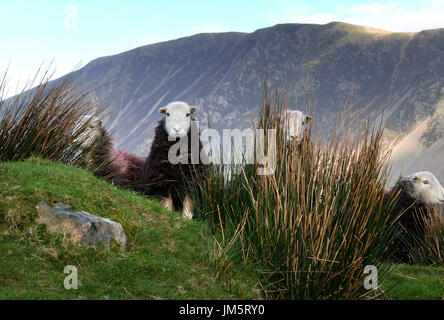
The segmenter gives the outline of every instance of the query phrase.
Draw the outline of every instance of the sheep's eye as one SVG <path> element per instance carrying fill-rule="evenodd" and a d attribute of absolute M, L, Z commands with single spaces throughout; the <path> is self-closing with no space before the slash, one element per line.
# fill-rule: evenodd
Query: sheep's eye
<path fill-rule="evenodd" d="M 168 113 L 166 113 L 166 116 L 170 116 L 170 114 Z"/>
<path fill-rule="evenodd" d="M 190 117 L 190 113 L 187 113 L 186 116 L 189 117 Z"/>
<path fill-rule="evenodd" d="M 429 181 L 428 180 L 424 180 L 423 183 L 425 184 L 429 184 Z"/>

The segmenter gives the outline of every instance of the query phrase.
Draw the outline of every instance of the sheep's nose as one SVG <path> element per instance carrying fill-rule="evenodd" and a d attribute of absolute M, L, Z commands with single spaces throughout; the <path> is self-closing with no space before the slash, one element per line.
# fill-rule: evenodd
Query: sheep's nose
<path fill-rule="evenodd" d="M 179 132 L 180 128 L 175 127 L 175 129 L 174 127 L 175 132 Z"/>

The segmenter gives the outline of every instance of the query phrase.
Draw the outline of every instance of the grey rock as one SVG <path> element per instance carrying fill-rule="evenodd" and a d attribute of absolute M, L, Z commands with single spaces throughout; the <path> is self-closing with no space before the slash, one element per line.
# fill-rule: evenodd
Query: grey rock
<path fill-rule="evenodd" d="M 122 251 L 126 249 L 127 236 L 121 224 L 106 218 L 101 217 L 82 211 L 72 211 L 71 207 L 62 205 L 54 207 L 49 206 L 43 199 L 36 207 L 39 215 L 37 222 L 46 225 L 48 232 L 53 233 L 66 233 L 71 235 L 71 239 L 84 245 L 94 245 L 101 243 L 109 248 L 111 239 L 119 243 Z"/>

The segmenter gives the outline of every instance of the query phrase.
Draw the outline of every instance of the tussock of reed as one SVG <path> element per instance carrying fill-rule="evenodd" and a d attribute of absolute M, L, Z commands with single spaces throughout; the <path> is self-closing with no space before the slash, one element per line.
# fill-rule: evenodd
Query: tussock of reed
<path fill-rule="evenodd" d="M 441 208 L 431 208 L 429 212 L 430 215 L 430 219 L 426 219 L 425 227 L 426 233 L 424 239 L 418 239 L 413 248 L 411 249 L 413 262 L 419 264 L 437 266 L 444 266 L 444 213 Z"/>
<path fill-rule="evenodd" d="M 368 291 L 364 286 L 364 268 L 371 264 L 377 268 L 380 282 L 388 273 L 388 265 L 384 263 L 388 254 L 387 249 L 393 238 L 393 220 L 395 198 L 391 203 L 384 202 L 384 192 L 389 171 L 387 163 L 388 155 L 382 152 L 382 128 L 373 128 L 354 117 L 346 117 L 337 122 L 336 131 L 331 133 L 329 139 L 324 142 L 313 133 L 313 127 L 309 129 L 301 145 L 286 144 L 284 128 L 281 124 L 279 115 L 290 106 L 284 95 L 276 92 L 271 99 L 266 89 L 258 128 L 277 129 L 276 152 L 277 167 L 273 174 L 261 176 L 257 174 L 258 164 L 232 169 L 232 179 L 224 184 L 222 172 L 215 166 L 208 176 L 202 179 L 199 185 L 203 198 L 197 209 L 200 216 L 211 221 L 214 230 L 239 239 L 241 252 L 244 260 L 260 264 L 264 277 L 263 288 L 265 296 L 270 299 L 354 299 L 377 295 L 377 290 Z"/>
<path fill-rule="evenodd" d="M 84 153 L 79 147 L 86 137 L 83 133 L 88 129 L 89 121 L 85 122 L 80 128 L 77 121 L 87 114 L 97 114 L 99 110 L 96 103 L 89 99 L 90 92 L 80 91 L 80 83 L 76 83 L 71 75 L 65 77 L 50 84 L 49 81 L 51 77 L 49 71 L 44 72 L 39 81 L 40 71 L 37 71 L 33 81 L 27 84 L 19 94 L 6 100 L 0 100 L 0 161 L 14 161 L 23 160 L 30 157 L 40 157 L 64 163 L 79 163 Z M 0 84 L 0 93 L 5 92 L 6 82 L 6 72 Z M 36 82 L 36 86 L 32 88 Z"/>

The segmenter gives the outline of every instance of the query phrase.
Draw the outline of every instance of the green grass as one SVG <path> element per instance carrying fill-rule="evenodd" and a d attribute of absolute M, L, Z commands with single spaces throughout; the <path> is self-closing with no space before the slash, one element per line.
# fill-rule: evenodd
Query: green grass
<path fill-rule="evenodd" d="M 419 299 L 424 300 L 437 299 L 439 300 L 444 299 L 444 266 L 437 267 L 414 265 L 396 265 L 389 277 L 381 284 L 389 299 L 415 300 Z"/>
<path fill-rule="evenodd" d="M 232 267 L 225 273 L 216 275 L 217 262 L 213 258 L 213 238 L 206 223 L 183 220 L 178 213 L 165 211 L 157 201 L 150 200 L 133 192 L 118 189 L 108 183 L 98 179 L 86 171 L 40 159 L 33 158 L 20 162 L 10 162 L 0 163 L 0 299 L 218 299 L 261 299 L 254 272 L 242 265 Z M 74 244 L 66 237 L 47 233 L 45 227 L 34 222 L 37 216 L 36 205 L 42 198 L 51 205 L 59 203 L 70 205 L 76 210 L 81 210 L 112 219 L 122 224 L 128 236 L 127 251 L 121 252 L 118 248 L 84 247 Z M 78 290 L 66 290 L 63 286 L 64 277 L 63 268 L 71 264 L 78 268 L 79 286 Z"/>
<path fill-rule="evenodd" d="M 229 299 L 255 299 L 262 298 L 257 284 L 260 279 L 258 270 L 241 263 L 241 259 L 229 256 L 229 262 L 219 255 L 213 246 L 213 237 L 206 223 L 183 220 L 178 213 L 165 211 L 158 203 L 129 191 L 120 190 L 80 169 L 34 158 L 21 162 L 0 163 L 0 299 Z M 128 248 L 124 253 L 116 248 L 109 250 L 102 247 L 82 247 L 72 243 L 61 235 L 49 235 L 43 226 L 34 224 L 37 213 L 35 207 L 41 198 L 53 205 L 60 203 L 69 204 L 77 210 L 83 210 L 116 220 L 123 225 L 128 235 Z M 381 285 L 388 299 L 444 299 L 444 267 L 435 267 L 398 265 Z M 79 273 L 79 290 L 66 290 L 63 286 L 64 275 L 63 270 L 66 265 L 76 265 Z"/>

